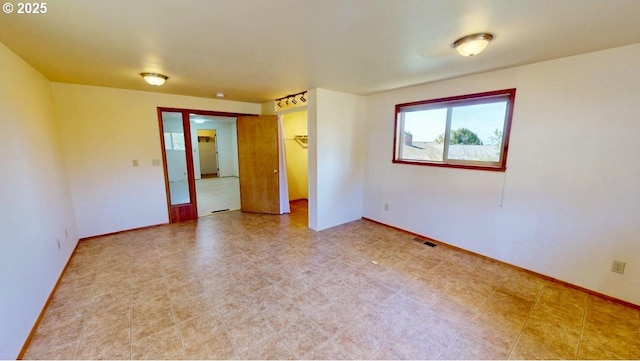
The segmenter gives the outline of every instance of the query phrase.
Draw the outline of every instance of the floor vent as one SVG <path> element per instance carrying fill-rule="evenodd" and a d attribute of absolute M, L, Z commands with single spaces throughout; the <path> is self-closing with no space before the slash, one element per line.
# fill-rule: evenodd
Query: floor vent
<path fill-rule="evenodd" d="M 424 240 L 416 237 L 414 240 L 415 241 L 419 242 L 430 247 L 436 247 L 437 245 L 437 244 L 427 241 Z"/>
<path fill-rule="evenodd" d="M 217 213 L 222 212 L 229 211 L 229 209 L 220 209 L 222 210 L 217 210 L 210 212 L 213 213 Z"/>

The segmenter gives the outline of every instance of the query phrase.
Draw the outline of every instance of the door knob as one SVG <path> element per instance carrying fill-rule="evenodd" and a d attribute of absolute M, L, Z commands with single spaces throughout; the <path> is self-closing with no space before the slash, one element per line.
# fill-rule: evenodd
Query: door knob
<path fill-rule="evenodd" d="M 273 170 L 272 174 L 273 172 L 274 174 L 279 172 L 277 171 L 279 170 Z"/>

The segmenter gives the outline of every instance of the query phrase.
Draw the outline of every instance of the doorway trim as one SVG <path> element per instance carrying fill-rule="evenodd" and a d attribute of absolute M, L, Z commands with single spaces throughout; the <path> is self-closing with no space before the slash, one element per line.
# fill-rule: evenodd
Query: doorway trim
<path fill-rule="evenodd" d="M 193 114 L 209 116 L 237 117 L 242 116 L 254 116 L 259 114 L 253 114 L 213 111 L 188 109 L 184 108 L 157 107 L 159 133 L 162 156 L 165 185 L 165 193 L 169 223 L 175 223 L 197 219 L 196 189 L 195 184 L 193 152 L 187 152 L 186 163 L 187 161 L 187 177 L 190 193 L 190 203 L 173 205 L 171 203 L 166 151 L 164 139 L 164 129 L 162 117 L 163 112 L 181 113 L 183 121 L 183 126 L 185 137 L 185 148 L 192 149 L 191 129 L 189 119 L 189 114 Z"/>

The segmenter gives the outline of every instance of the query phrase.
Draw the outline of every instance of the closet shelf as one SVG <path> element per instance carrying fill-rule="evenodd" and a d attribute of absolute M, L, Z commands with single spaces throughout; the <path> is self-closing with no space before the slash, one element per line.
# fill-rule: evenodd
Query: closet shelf
<path fill-rule="evenodd" d="M 294 140 L 304 148 L 308 148 L 308 135 L 295 135 L 294 138 Z"/>

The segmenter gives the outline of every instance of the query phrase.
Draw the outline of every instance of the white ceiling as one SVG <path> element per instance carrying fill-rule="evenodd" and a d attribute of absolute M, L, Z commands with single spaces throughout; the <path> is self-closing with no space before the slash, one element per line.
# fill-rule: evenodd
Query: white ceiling
<path fill-rule="evenodd" d="M 317 87 L 359 94 L 366 94 L 469 74 L 530 63 L 640 42 L 640 1 L 636 0 L 183 0 L 56 0 L 48 2 L 47 14 L 0 14 L 0 41 L 52 81 L 162 92 L 214 98 L 217 92 L 225 92 L 226 99 L 253 102 L 261 102 Z M 484 53 L 472 58 L 461 58 L 451 47 L 452 42 L 465 35 L 486 31 L 495 34 L 495 40 Z M 145 85 L 138 72 L 162 72 L 171 78 L 160 88 Z"/>

